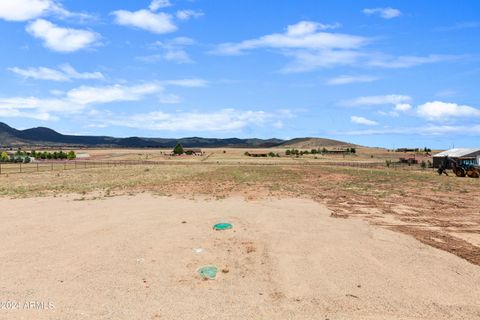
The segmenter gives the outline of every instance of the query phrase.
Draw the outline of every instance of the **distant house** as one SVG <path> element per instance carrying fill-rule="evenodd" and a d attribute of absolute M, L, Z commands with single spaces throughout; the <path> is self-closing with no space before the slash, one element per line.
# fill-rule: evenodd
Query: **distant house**
<path fill-rule="evenodd" d="M 247 154 L 246 155 L 250 156 L 251 157 L 268 157 L 269 153 L 270 152 L 264 151 L 249 151 L 245 153 Z"/>
<path fill-rule="evenodd" d="M 394 151 L 399 152 L 406 152 L 404 153 L 411 152 L 417 152 L 420 150 L 417 148 L 399 148 Z"/>
<path fill-rule="evenodd" d="M 477 163 L 480 163 L 480 148 L 456 148 L 447 150 L 437 154 L 433 155 L 433 167 L 436 168 L 440 167 L 445 157 L 448 157 L 454 160 L 463 159 L 471 159 L 476 160 Z"/>
<path fill-rule="evenodd" d="M 76 155 L 76 159 L 83 159 L 90 158 L 90 154 L 83 152 L 78 153 Z"/>

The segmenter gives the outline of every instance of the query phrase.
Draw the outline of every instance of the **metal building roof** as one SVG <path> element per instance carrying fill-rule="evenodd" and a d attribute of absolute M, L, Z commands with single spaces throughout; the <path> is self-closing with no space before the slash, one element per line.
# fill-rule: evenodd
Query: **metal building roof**
<path fill-rule="evenodd" d="M 447 156 L 452 157 L 461 157 L 476 153 L 480 153 L 480 148 L 455 148 L 453 149 L 447 150 L 440 153 L 434 155 L 434 157 L 443 157 Z"/>

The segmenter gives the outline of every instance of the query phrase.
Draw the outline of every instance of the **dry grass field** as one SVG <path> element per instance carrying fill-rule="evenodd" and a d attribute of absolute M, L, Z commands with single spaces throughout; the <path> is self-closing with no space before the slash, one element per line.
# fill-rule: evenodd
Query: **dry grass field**
<path fill-rule="evenodd" d="M 46 254 L 36 258 L 18 256 L 1 268 L 3 289 L 23 298 L 35 296 L 31 292 L 47 297 L 50 289 L 57 304 L 56 313 L 35 314 L 35 319 L 209 319 L 212 315 L 219 319 L 439 319 L 480 319 L 478 282 L 480 278 L 480 180 L 437 175 L 433 170 L 417 167 L 387 168 L 383 163 L 400 155 L 379 150 L 361 150 L 353 156 L 317 156 L 266 158 L 248 158 L 242 149 L 209 149 L 204 156 L 170 157 L 161 154 L 159 150 L 119 150 L 88 150 L 92 159 L 108 161 L 119 160 L 153 160 L 162 162 L 156 165 L 131 165 L 0 175 L 0 195 L 2 200 L 3 242 L 19 244 L 19 250 L 40 250 Z M 227 269 L 217 280 L 204 283 L 195 276 L 195 267 L 214 262 Z M 107 292 L 101 294 L 102 307 L 90 303 L 82 308 L 71 304 L 75 298 L 94 295 L 93 287 Z M 224 234 L 206 231 L 216 220 L 230 220 L 239 228 Z M 371 168 L 331 165 L 336 162 L 379 163 Z M 190 257 L 195 246 L 207 249 L 208 255 Z M 42 271 L 31 284 L 21 274 Z M 136 297 L 147 304 L 144 310 L 131 305 Z M 66 249 L 68 243 L 79 251 L 78 266 L 72 252 Z M 3 248 L 0 255 L 11 258 L 15 250 Z M 43 271 L 46 265 L 63 272 L 59 274 Z M 58 287 L 56 282 L 69 280 L 72 287 Z M 91 280 L 82 281 L 72 276 L 78 272 Z M 145 265 L 135 266 L 137 256 L 146 261 Z M 180 268 L 163 273 L 158 268 Z M 202 299 L 215 302 L 205 308 Z M 92 243 L 82 247 L 79 239 Z M 137 287 L 136 280 L 149 289 Z M 33 313 L 26 313 L 22 318 L 29 319 Z M 118 308 L 119 302 L 128 308 Z"/>

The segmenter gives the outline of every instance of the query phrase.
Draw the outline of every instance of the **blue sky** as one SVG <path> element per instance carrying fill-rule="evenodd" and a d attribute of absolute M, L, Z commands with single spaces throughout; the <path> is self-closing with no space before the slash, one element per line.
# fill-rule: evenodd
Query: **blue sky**
<path fill-rule="evenodd" d="M 334 138 L 371 146 L 395 147 L 406 146 L 428 146 L 434 148 L 447 148 L 453 146 L 480 146 L 480 2 L 475 0 L 453 1 L 315 1 L 275 1 L 165 0 L 143 1 L 1 0 L 0 5 L 0 36 L 2 43 L 0 54 L 0 120 L 18 128 L 48 126 L 63 133 L 126 136 L 181 137 L 186 136 L 284 138 L 312 136 Z"/>

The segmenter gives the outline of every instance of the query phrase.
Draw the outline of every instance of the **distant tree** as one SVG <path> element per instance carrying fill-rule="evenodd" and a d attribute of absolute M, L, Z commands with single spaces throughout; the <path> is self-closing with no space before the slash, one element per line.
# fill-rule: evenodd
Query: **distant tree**
<path fill-rule="evenodd" d="M 312 149 L 310 153 L 313 154 L 317 154 L 318 153 L 316 149 Z"/>
<path fill-rule="evenodd" d="M 184 150 L 182 145 L 179 142 L 175 147 L 173 151 L 174 154 L 176 155 L 180 155 L 184 154 Z"/>
<path fill-rule="evenodd" d="M 356 154 L 356 148 L 352 148 L 354 147 L 350 148 L 350 153 Z"/>
<path fill-rule="evenodd" d="M 9 155 L 7 154 L 9 153 L 3 152 L 0 155 L 0 161 L 3 162 L 8 162 L 10 159 Z"/>
<path fill-rule="evenodd" d="M 31 162 L 31 158 L 28 156 L 26 156 L 23 160 L 24 163 L 30 163 Z"/>
<path fill-rule="evenodd" d="M 69 160 L 73 160 L 76 159 L 76 155 L 74 151 L 72 150 L 73 151 L 69 151 L 67 155 L 67 159 Z"/>
<path fill-rule="evenodd" d="M 291 150 L 289 149 L 287 149 L 285 153 L 287 156 L 291 155 Z"/>

